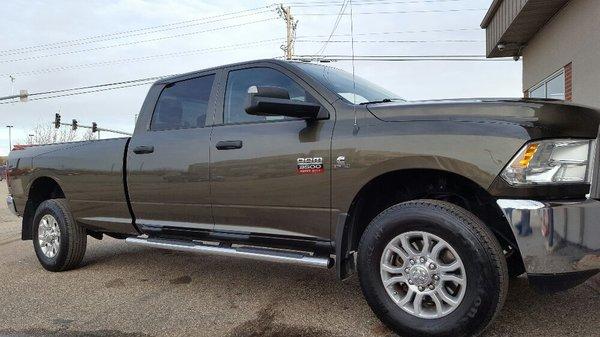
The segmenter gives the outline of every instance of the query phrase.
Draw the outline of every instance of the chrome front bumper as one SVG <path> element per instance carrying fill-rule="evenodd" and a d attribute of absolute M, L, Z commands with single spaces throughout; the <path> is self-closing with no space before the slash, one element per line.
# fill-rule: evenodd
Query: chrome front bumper
<path fill-rule="evenodd" d="M 499 199 L 497 202 L 512 228 L 528 275 L 552 275 L 570 273 L 576 273 L 586 278 L 600 270 L 600 201 L 591 199 L 574 202 L 544 202 L 528 200 Z"/>
<path fill-rule="evenodd" d="M 12 196 L 8 196 L 6 199 L 7 206 L 8 208 L 14 215 L 19 216 L 18 212 L 17 212 L 13 197 Z"/>

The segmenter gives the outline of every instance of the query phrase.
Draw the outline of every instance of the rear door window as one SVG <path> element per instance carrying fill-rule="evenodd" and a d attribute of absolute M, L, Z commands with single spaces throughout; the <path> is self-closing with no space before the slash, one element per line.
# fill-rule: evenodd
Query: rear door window
<path fill-rule="evenodd" d="M 150 128 L 152 131 L 171 130 L 195 128 L 201 128 L 205 126 L 207 111 L 215 76 L 215 74 L 172 83 L 164 88 L 159 98 L 154 111 Z"/>

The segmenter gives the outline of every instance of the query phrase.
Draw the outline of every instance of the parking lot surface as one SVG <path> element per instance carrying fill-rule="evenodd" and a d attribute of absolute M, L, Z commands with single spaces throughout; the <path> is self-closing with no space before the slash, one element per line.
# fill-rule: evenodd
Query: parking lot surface
<path fill-rule="evenodd" d="M 20 219 L 10 215 L 3 202 L 0 208 L 0 336 L 257 336 L 314 337 L 337 336 L 393 336 L 371 312 L 363 298 L 356 277 L 342 283 L 337 281 L 333 269 L 329 271 L 231 258 L 205 256 L 128 246 L 124 242 L 108 238 L 100 241 L 90 238 L 84 264 L 80 269 L 61 273 L 45 272 L 38 263 L 30 241 L 20 241 Z M 539 295 L 528 289 L 526 278 L 512 281 L 506 305 L 485 336 L 600 336 L 600 292 L 591 282 L 566 292 L 550 295 Z M 0 200 L 4 201 L 7 192 L 5 182 L 0 182 Z"/>

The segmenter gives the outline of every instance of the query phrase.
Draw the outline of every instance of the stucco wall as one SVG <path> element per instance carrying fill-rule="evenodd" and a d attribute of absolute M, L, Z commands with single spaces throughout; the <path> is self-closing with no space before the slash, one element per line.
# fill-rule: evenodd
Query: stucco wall
<path fill-rule="evenodd" d="M 523 51 L 523 91 L 527 90 L 569 63 L 573 63 L 573 102 L 592 106 L 600 108 L 600 0 L 573 0 L 564 7 L 549 23 L 540 30 Z"/>

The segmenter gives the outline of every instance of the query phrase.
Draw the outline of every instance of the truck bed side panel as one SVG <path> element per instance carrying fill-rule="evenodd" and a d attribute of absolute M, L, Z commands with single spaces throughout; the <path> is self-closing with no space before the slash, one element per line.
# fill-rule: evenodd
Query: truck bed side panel
<path fill-rule="evenodd" d="M 128 139 L 124 138 L 85 142 L 80 145 L 57 150 L 33 157 L 34 177 L 48 176 L 56 180 L 63 190 L 76 220 L 88 228 L 108 232 L 130 234 L 137 234 L 127 203 L 123 178 L 123 160 Z"/>

